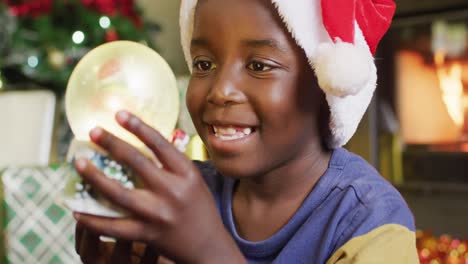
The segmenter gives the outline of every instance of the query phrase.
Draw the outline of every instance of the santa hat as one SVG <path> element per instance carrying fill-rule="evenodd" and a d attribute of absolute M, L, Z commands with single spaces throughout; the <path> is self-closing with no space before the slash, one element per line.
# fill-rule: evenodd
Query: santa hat
<path fill-rule="evenodd" d="M 331 137 L 327 143 L 330 148 L 337 148 L 347 143 L 354 133 L 372 98 L 376 86 L 377 76 L 373 56 L 379 42 L 389 27 L 396 7 L 393 0 L 271 0 L 289 31 L 299 46 L 303 48 L 311 66 L 314 70 L 318 80 L 319 85 L 324 92 L 330 109 L 330 125 Z M 197 0 L 182 0 L 180 14 L 181 38 L 184 55 L 191 70 L 190 45 L 193 31 L 194 15 Z"/>

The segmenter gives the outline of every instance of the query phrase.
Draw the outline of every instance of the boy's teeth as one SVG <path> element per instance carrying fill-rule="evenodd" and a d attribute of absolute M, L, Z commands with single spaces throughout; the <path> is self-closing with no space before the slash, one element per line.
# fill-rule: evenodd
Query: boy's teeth
<path fill-rule="evenodd" d="M 236 133 L 237 132 L 236 129 L 232 128 L 233 127 L 229 127 L 227 128 L 218 128 L 218 132 L 222 134 L 231 134 L 231 135 Z"/>
<path fill-rule="evenodd" d="M 230 136 L 222 135 L 217 135 L 216 133 L 216 137 L 217 137 L 223 140 L 234 140 L 239 139 L 244 137 L 246 135 L 234 135 Z"/>
<path fill-rule="evenodd" d="M 252 129 L 247 127 L 247 128 L 236 128 L 231 126 L 225 127 L 213 126 L 213 131 L 214 129 L 215 136 L 223 140 L 232 140 L 239 139 L 251 134 L 252 133 Z"/>

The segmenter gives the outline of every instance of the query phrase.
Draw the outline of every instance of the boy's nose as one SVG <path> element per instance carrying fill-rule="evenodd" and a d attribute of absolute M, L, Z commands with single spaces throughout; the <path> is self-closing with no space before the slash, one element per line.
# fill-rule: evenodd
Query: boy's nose
<path fill-rule="evenodd" d="M 227 78 L 226 74 L 221 74 L 213 84 L 211 88 L 207 97 L 208 102 L 218 106 L 226 106 L 231 105 L 240 104 L 246 101 L 246 97 L 242 90 L 238 87 L 237 81 L 232 78 Z"/>

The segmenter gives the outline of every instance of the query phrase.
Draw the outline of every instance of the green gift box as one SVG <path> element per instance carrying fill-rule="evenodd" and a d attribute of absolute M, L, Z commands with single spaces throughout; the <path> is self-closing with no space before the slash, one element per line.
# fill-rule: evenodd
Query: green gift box
<path fill-rule="evenodd" d="M 44 168 L 8 168 L 0 170 L 1 182 L 1 195 L 2 201 L 1 208 L 2 246 L 0 250 L 2 254 L 2 263 L 81 263 L 75 251 L 74 244 L 75 221 L 70 212 L 59 204 L 57 198 L 61 193 L 68 174 L 72 168 L 66 165 Z"/>

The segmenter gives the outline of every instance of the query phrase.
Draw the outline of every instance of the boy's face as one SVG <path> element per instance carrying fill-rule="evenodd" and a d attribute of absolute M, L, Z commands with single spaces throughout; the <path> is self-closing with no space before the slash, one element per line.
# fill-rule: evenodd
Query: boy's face
<path fill-rule="evenodd" d="M 316 84 L 315 77 L 302 50 L 298 47 L 283 25 L 270 0 L 200 0 L 196 12 L 191 51 L 193 62 L 193 73 L 187 95 L 187 105 L 199 134 L 205 143 L 211 158 L 220 172 L 227 176 L 239 177 L 263 175 L 277 168 L 288 165 L 290 161 L 306 157 L 321 148 L 321 142 L 318 130 L 318 105 L 323 96 Z"/>

